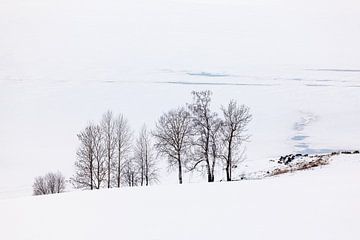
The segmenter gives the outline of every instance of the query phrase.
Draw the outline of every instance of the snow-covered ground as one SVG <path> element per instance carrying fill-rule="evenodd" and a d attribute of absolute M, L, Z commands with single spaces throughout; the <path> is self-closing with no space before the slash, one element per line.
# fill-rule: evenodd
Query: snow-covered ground
<path fill-rule="evenodd" d="M 132 240 L 152 239 L 157 240 L 214 239 L 276 239 L 280 240 L 295 239 L 304 240 L 335 239 L 360 240 L 359 218 L 360 214 L 360 189 L 359 184 L 360 154 L 334 156 L 330 164 L 319 168 L 258 180 L 252 180 L 228 183 L 206 183 L 177 186 L 158 186 L 75 192 L 53 195 L 0 200 L 0 235 L 2 239 L 23 240 L 57 240 L 70 239 L 85 240 L 118 238 Z"/>
<path fill-rule="evenodd" d="M 144 122 L 150 127 L 163 112 L 191 100 L 190 90 L 212 89 L 215 109 L 233 99 L 250 106 L 254 119 L 248 129 L 252 140 L 246 145 L 248 161 L 261 163 L 288 153 L 315 153 L 343 149 L 360 149 L 360 121 L 360 60 L 359 1 L 353 0 L 316 1 L 209 0 L 85 0 L 0 0 L 0 198 L 29 195 L 34 177 L 50 171 L 60 170 L 68 177 L 72 176 L 77 144 L 76 134 L 90 121 L 98 121 L 107 109 L 126 114 L 135 133 Z M 176 183 L 176 177 L 164 170 L 161 179 L 162 184 Z M 188 174 L 186 182 L 195 181 Z"/>

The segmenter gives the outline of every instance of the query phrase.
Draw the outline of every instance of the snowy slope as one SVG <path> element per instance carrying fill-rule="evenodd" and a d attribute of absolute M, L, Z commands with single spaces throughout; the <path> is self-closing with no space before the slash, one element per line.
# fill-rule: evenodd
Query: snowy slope
<path fill-rule="evenodd" d="M 0 201 L 0 213 L 1 239 L 16 240 L 52 240 L 75 239 L 79 240 L 114 239 L 140 240 L 145 239 L 163 240 L 218 239 L 297 239 L 302 240 L 337 239 L 355 240 L 360 238 L 360 230 L 358 226 L 360 213 L 360 160 L 359 155 L 342 155 L 333 158 L 331 164 L 323 167 L 265 179 L 227 183 L 197 184 L 178 186 L 157 186 L 146 188 L 130 188 L 66 193 L 58 195 L 20 198 Z"/>
<path fill-rule="evenodd" d="M 360 91 L 360 60 L 359 4 L 358 0 L 297 0 L 293 1 L 281 0 L 266 1 L 262 0 L 102 0 L 0 0 L 0 198 L 5 198 L 31 194 L 31 185 L 34 177 L 50 171 L 60 170 L 69 178 L 73 173 L 76 148 L 78 144 L 76 134 L 90 121 L 98 121 L 107 109 L 111 109 L 116 113 L 122 112 L 128 119 L 135 132 L 145 123 L 152 127 L 156 119 L 165 111 L 191 101 L 190 91 L 209 89 L 214 92 L 214 109 L 233 99 L 250 106 L 254 119 L 248 130 L 252 140 L 247 145 L 247 161 L 263 161 L 293 152 L 310 153 L 325 152 L 342 149 L 359 149 Z M 176 177 L 164 170 L 161 183 L 176 183 Z M 186 176 L 186 182 L 195 181 L 190 176 Z M 166 163 L 160 160 L 162 169 L 166 169 Z"/>

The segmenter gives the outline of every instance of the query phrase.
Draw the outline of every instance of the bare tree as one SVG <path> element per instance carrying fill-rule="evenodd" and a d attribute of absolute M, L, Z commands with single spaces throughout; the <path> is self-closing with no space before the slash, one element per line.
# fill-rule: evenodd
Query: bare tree
<path fill-rule="evenodd" d="M 89 189 L 93 190 L 94 188 L 99 189 L 102 185 L 104 181 L 106 176 L 107 170 L 105 166 L 106 162 L 106 158 L 105 157 L 106 151 L 104 143 L 104 135 L 102 129 L 99 125 L 95 125 L 91 123 L 78 135 L 80 142 L 80 146 L 77 152 L 77 160 L 75 163 L 76 170 L 75 175 L 70 179 L 75 188 Z"/>
<path fill-rule="evenodd" d="M 66 187 L 65 177 L 59 172 L 58 171 L 55 175 L 56 184 L 55 182 L 55 184 L 56 188 L 55 186 L 55 191 L 56 193 L 60 193 L 65 191 Z"/>
<path fill-rule="evenodd" d="M 132 136 L 126 119 L 121 115 L 116 119 L 114 119 L 111 111 L 109 111 L 104 114 L 100 125 L 90 124 L 78 135 L 80 142 L 80 146 L 77 152 L 77 160 L 75 164 L 76 172 L 71 181 L 76 188 L 91 189 L 98 189 L 105 186 L 109 188 L 116 183 L 119 188 L 121 180 L 121 170 L 122 162 L 127 156 L 130 150 L 131 136 Z"/>
<path fill-rule="evenodd" d="M 128 158 L 124 163 L 123 171 L 122 180 L 124 184 L 130 187 L 137 186 L 139 182 L 139 170 L 136 165 L 135 163 L 135 159 L 131 157 L 132 158 Z"/>
<path fill-rule="evenodd" d="M 194 163 L 190 170 L 192 170 L 199 166 L 200 167 L 205 167 L 208 179 L 208 182 L 213 182 L 215 179 L 214 172 L 217 156 L 211 158 L 212 151 L 211 147 L 212 147 L 211 143 L 215 139 L 212 139 L 212 133 L 214 133 L 217 127 L 218 127 L 219 121 L 216 113 L 212 112 L 210 108 L 211 97 L 212 93 L 209 91 L 201 91 L 199 92 L 193 91 L 193 103 L 189 104 L 188 105 L 192 115 L 192 125 L 194 132 L 194 139 L 193 144 L 195 147 L 194 155 L 193 159 Z M 213 134 L 213 137 L 218 135 Z"/>
<path fill-rule="evenodd" d="M 183 108 L 178 108 L 162 115 L 156 124 L 156 128 L 153 134 L 156 140 L 155 145 L 154 145 L 160 155 L 167 156 L 170 168 L 177 165 L 179 182 L 181 185 L 183 181 L 182 176 L 182 167 L 185 160 L 185 156 L 191 145 L 191 122 L 190 113 Z"/>
<path fill-rule="evenodd" d="M 113 115 L 111 111 L 107 111 L 103 116 L 101 123 L 103 134 L 104 145 L 106 153 L 107 165 L 107 187 L 110 188 L 111 186 L 111 175 L 114 157 L 116 145 L 115 127 L 115 123 L 113 117 Z"/>
<path fill-rule="evenodd" d="M 211 165 L 210 167 L 212 179 L 212 181 L 214 181 L 215 171 L 215 165 L 216 165 L 218 161 L 217 161 L 222 155 L 223 150 L 222 146 L 221 137 L 221 132 L 223 123 L 220 118 L 215 117 L 212 122 L 212 126 L 210 132 L 210 161 Z"/>
<path fill-rule="evenodd" d="M 64 191 L 65 189 L 65 179 L 63 175 L 59 172 L 55 172 L 57 173 L 48 173 L 45 177 L 45 182 L 46 180 L 48 190 L 50 194 L 56 193 L 60 193 Z"/>
<path fill-rule="evenodd" d="M 158 181 L 158 170 L 156 167 L 155 160 L 153 157 L 152 152 L 151 141 L 150 136 L 145 125 L 144 125 L 140 133 L 136 143 L 135 150 L 135 158 L 139 172 L 140 184 L 141 186 L 146 185 L 147 187 L 150 183 Z"/>
<path fill-rule="evenodd" d="M 47 187 L 47 184 L 44 177 L 40 176 L 41 177 L 36 177 L 33 186 L 33 195 L 42 195 L 49 194 Z"/>
<path fill-rule="evenodd" d="M 222 131 L 221 129 L 222 136 L 222 140 L 224 147 L 224 152 L 223 157 L 226 163 L 226 173 L 227 181 L 232 181 L 232 169 L 239 160 L 239 158 L 236 158 L 235 155 L 239 149 L 242 142 L 247 140 L 249 136 L 245 134 L 248 125 L 252 118 L 252 116 L 248 107 L 244 105 L 238 105 L 236 101 L 231 100 L 227 107 L 222 106 L 221 109 L 224 117 L 223 122 Z"/>
<path fill-rule="evenodd" d="M 105 134 L 102 127 L 96 124 L 93 128 L 93 135 L 92 133 L 93 141 L 93 157 L 94 161 L 93 166 L 93 184 L 96 189 L 100 189 L 104 185 L 104 181 L 106 181 L 107 171 L 108 170 L 107 165 L 107 154 L 106 141 L 104 140 L 105 136 Z"/>
<path fill-rule="evenodd" d="M 115 168 L 116 170 L 116 183 L 117 187 L 120 187 L 121 181 L 122 166 L 128 156 L 131 149 L 132 132 L 131 132 L 127 119 L 121 114 L 120 114 L 115 121 L 115 128 L 116 158 L 117 160 Z"/>
<path fill-rule="evenodd" d="M 95 128 L 96 128 L 94 124 L 90 123 L 84 130 L 80 132 L 77 136 L 80 142 L 80 146 L 76 153 L 77 159 L 75 166 L 76 170 L 75 175 L 70 179 L 75 188 L 89 189 L 93 190 L 94 186 L 94 177 L 95 145 L 94 140 Z"/>
<path fill-rule="evenodd" d="M 35 178 L 35 180 L 33 186 L 33 194 L 36 195 L 42 195 L 49 194 L 60 193 L 64 191 L 66 186 L 65 181 L 65 177 L 64 179 L 63 175 L 59 172 L 55 173 L 50 173 L 46 174 L 43 178 L 42 176 Z"/>

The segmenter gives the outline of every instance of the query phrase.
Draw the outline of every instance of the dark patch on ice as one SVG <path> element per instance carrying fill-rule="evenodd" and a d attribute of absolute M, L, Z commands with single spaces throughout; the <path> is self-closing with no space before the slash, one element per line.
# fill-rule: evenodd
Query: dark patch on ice
<path fill-rule="evenodd" d="M 159 71 L 166 73 L 175 73 L 175 71 L 171 69 L 162 69 Z"/>
<path fill-rule="evenodd" d="M 304 135 L 300 133 L 305 129 L 305 127 L 309 125 L 318 119 L 318 118 L 315 114 L 311 113 L 302 113 L 303 116 L 298 120 L 300 121 L 295 122 L 294 125 L 293 129 L 298 132 L 299 133 L 294 136 L 304 136 Z M 307 135 L 306 137 L 308 137 Z"/>
<path fill-rule="evenodd" d="M 305 84 L 306 86 L 311 87 L 329 87 L 334 85 L 324 84 Z"/>
<path fill-rule="evenodd" d="M 109 83 L 115 83 L 117 81 L 111 80 L 105 80 L 102 82 Z"/>
<path fill-rule="evenodd" d="M 298 148 L 307 148 L 305 149 L 309 148 L 309 145 L 306 143 L 298 143 L 300 144 L 296 144 L 295 147 Z"/>
<path fill-rule="evenodd" d="M 230 77 L 231 75 L 223 73 L 218 73 L 202 72 L 186 72 L 187 75 L 194 76 L 211 77 Z"/>
<path fill-rule="evenodd" d="M 310 136 L 301 135 L 297 135 L 293 137 L 292 136 L 291 140 L 296 141 L 300 141 L 304 140 Z"/>
<path fill-rule="evenodd" d="M 350 85 L 348 86 L 345 87 L 357 88 L 360 88 L 360 85 Z"/>
<path fill-rule="evenodd" d="M 295 128 L 293 129 L 299 132 L 303 131 L 305 127 L 309 124 L 305 119 L 301 119 L 301 121 L 295 123 L 293 128 Z"/>
<path fill-rule="evenodd" d="M 333 80 L 323 79 L 318 79 L 314 81 L 319 82 L 337 82 L 337 80 Z"/>
<path fill-rule="evenodd" d="M 339 72 L 360 72 L 360 70 L 358 69 L 330 69 L 332 68 L 328 69 L 324 68 L 325 69 L 306 69 L 304 70 L 313 71 L 324 71 Z"/>
<path fill-rule="evenodd" d="M 300 149 L 297 153 L 306 154 L 324 154 L 331 153 L 337 150 L 332 149 L 322 148 L 318 149 L 312 148 L 306 143 L 301 143 L 294 146 Z"/>
<path fill-rule="evenodd" d="M 229 83 L 211 82 L 194 82 L 176 81 L 168 81 L 166 82 L 154 82 L 157 83 L 173 84 L 188 85 L 206 85 L 225 86 L 275 86 L 278 84 L 272 84 L 254 83 Z"/>
<path fill-rule="evenodd" d="M 304 134 L 303 132 L 307 126 L 318 120 L 318 116 L 312 113 L 306 112 L 301 112 L 302 117 L 298 120 L 300 121 L 295 122 L 294 127 L 293 127 L 296 132 L 296 133 L 291 139 L 294 143 L 294 147 L 298 149 L 297 153 L 304 154 L 318 154 L 329 153 L 333 152 L 333 149 L 328 149 L 324 148 L 322 149 L 318 149 L 312 148 L 308 142 L 305 140 L 309 138 L 309 136 Z"/>

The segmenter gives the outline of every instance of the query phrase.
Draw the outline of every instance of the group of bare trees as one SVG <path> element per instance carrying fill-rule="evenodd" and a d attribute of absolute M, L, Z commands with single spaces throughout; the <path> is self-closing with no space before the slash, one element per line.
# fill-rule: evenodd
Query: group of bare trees
<path fill-rule="evenodd" d="M 252 118 L 248 106 L 240 105 L 232 99 L 226 106 L 221 106 L 221 115 L 211 109 L 211 91 L 192 91 L 193 101 L 185 106 L 173 109 L 163 114 L 157 121 L 153 131 L 149 131 L 144 124 L 137 138 L 133 141 L 133 133 L 130 128 L 127 119 L 121 114 L 115 117 L 111 111 L 106 112 L 98 124 L 90 123 L 77 135 L 80 145 L 76 153 L 77 159 L 75 163 L 75 174 L 70 180 L 75 188 L 84 189 L 95 189 L 117 187 L 122 185 L 131 186 L 147 186 L 158 181 L 158 170 L 156 156 L 161 156 L 167 158 L 169 168 L 177 170 L 179 183 L 183 184 L 183 172 L 197 170 L 206 175 L 208 182 L 214 182 L 217 167 L 226 172 L 226 181 L 233 181 L 233 172 L 239 162 L 243 157 L 242 145 L 250 137 L 246 134 L 248 125 Z M 61 173 L 57 172 L 35 178 L 33 186 L 33 195 L 40 195 L 58 193 L 65 191 L 65 179 Z"/>
<path fill-rule="evenodd" d="M 99 124 L 91 123 L 77 135 L 81 145 L 77 151 L 76 172 L 71 181 L 76 188 L 91 189 L 118 187 L 122 185 L 131 186 L 146 186 L 158 181 L 158 170 L 156 156 L 167 157 L 169 169 L 177 169 L 179 183 L 183 184 L 183 172 L 197 170 L 207 176 L 208 182 L 215 182 L 216 168 L 226 172 L 226 180 L 230 182 L 233 178 L 233 171 L 242 157 L 242 143 L 248 139 L 246 132 L 248 124 L 252 118 L 248 107 L 239 104 L 233 100 L 227 105 L 221 107 L 221 116 L 211 109 L 211 91 L 192 91 L 193 101 L 185 106 L 176 108 L 163 114 L 156 123 L 153 131 L 149 131 L 144 124 L 137 138 L 133 142 L 133 134 L 125 117 L 121 114 L 115 118 L 110 110 L 104 114 Z"/>
<path fill-rule="evenodd" d="M 77 135 L 80 142 L 80 146 L 77 152 L 77 160 L 75 163 L 76 170 L 75 175 L 70 179 L 75 188 L 90 189 L 98 189 L 104 187 L 108 188 L 115 187 L 120 187 L 122 183 L 129 186 L 148 185 L 157 181 L 157 170 L 153 156 L 151 139 L 145 125 L 137 138 L 135 145 L 132 144 L 133 134 L 129 126 L 127 119 L 122 115 L 115 117 L 110 110 L 103 115 L 100 124 L 91 123 Z"/>
<path fill-rule="evenodd" d="M 215 182 L 215 167 L 222 166 L 226 173 L 226 180 L 229 181 L 233 180 L 232 173 L 238 163 L 242 158 L 241 145 L 249 138 L 246 133 L 248 125 L 252 117 L 250 113 L 249 108 L 244 105 L 239 105 L 236 101 L 231 100 L 228 105 L 221 107 L 222 116 L 220 116 L 210 108 L 211 98 L 212 93 L 209 91 L 192 91 L 193 99 L 192 103 L 187 104 L 187 107 L 182 107 L 172 110 L 167 113 L 163 114 L 157 122 L 153 134 L 156 140 L 154 146 L 160 154 L 168 158 L 169 167 L 178 167 L 179 184 L 183 182 L 182 178 L 184 166 L 187 171 L 198 170 L 207 175 L 208 182 Z"/>
<path fill-rule="evenodd" d="M 44 195 L 49 194 L 60 193 L 64 191 L 66 186 L 64 176 L 59 172 L 55 172 L 57 173 L 49 173 L 44 176 L 36 177 L 33 186 L 33 194 L 36 195 Z"/>

